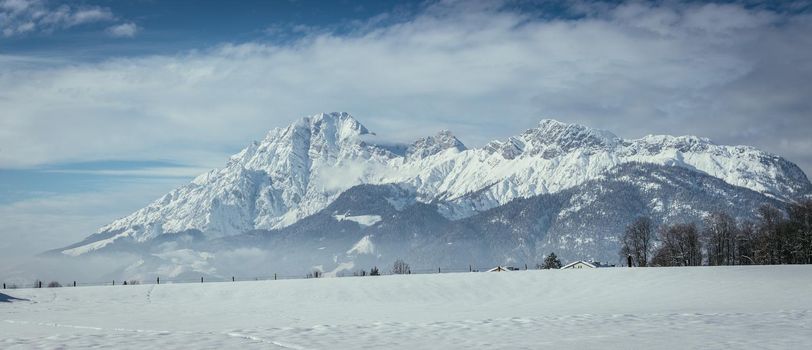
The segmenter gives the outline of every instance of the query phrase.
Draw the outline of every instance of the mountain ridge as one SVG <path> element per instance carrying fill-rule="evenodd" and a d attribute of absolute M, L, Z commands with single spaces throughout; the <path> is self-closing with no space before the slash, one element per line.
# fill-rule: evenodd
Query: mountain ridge
<path fill-rule="evenodd" d="M 609 132 L 547 119 L 540 121 L 537 127 L 501 141 L 493 141 L 480 148 L 468 148 L 449 131 L 419 139 L 409 145 L 396 145 L 384 143 L 348 113 L 333 112 L 302 118 L 284 128 L 274 128 L 260 141 L 253 142 L 228 160 L 226 167 L 210 171 L 197 177 L 189 184 L 174 190 L 138 211 L 101 228 L 82 246 L 71 245 L 60 251 L 65 255 L 76 256 L 95 251 L 124 238 L 144 242 L 171 233 L 198 231 L 207 239 L 217 239 L 255 230 L 283 229 L 326 208 L 344 191 L 361 184 L 397 184 L 414 193 L 414 202 L 436 203 L 438 213 L 450 220 L 460 220 L 506 204 L 514 199 L 556 193 L 599 178 L 611 169 L 623 164 L 636 162 L 669 167 L 675 166 L 717 178 L 731 185 L 749 189 L 784 202 L 812 194 L 812 186 L 806 176 L 797 166 L 782 158 L 750 147 L 717 145 L 706 139 L 693 136 L 650 135 L 636 140 L 625 140 Z"/>
<path fill-rule="evenodd" d="M 269 230 L 257 230 L 211 240 L 195 230 L 163 235 L 150 241 L 140 242 L 129 240 L 102 248 L 99 253 L 135 253 L 142 258 L 127 268 L 128 276 L 147 278 L 157 273 L 171 277 L 190 278 L 202 274 L 225 279 L 223 272 L 238 268 L 245 272 L 263 271 L 269 266 L 279 273 L 297 274 L 318 269 L 329 275 L 348 274 L 362 268 L 388 265 L 397 258 L 406 259 L 417 270 L 439 266 L 448 267 L 495 265 L 534 266 L 552 251 L 565 261 L 587 259 L 617 263 L 620 238 L 625 227 L 639 216 L 650 216 L 655 225 L 701 221 L 706 215 L 723 210 L 738 220 L 754 220 L 760 205 L 767 204 L 782 208 L 787 204 L 757 192 L 728 184 L 717 178 L 684 168 L 640 163 L 627 163 L 612 169 L 602 177 L 562 191 L 515 199 L 505 204 L 463 219 L 451 220 L 439 214 L 436 204 L 419 202 L 413 189 L 397 184 L 361 184 L 342 192 L 336 200 L 320 211 L 284 228 Z M 217 261 L 240 255 L 237 268 Z"/>

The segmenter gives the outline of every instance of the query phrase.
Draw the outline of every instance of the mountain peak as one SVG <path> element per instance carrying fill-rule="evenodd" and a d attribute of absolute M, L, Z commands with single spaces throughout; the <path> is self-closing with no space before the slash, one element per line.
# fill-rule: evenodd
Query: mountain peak
<path fill-rule="evenodd" d="M 548 118 L 542 118 L 538 123 L 538 127 L 540 128 L 550 126 L 560 125 L 563 126 L 573 125 L 577 125 L 579 124 L 574 124 L 562 122 L 556 119 Z"/>
<path fill-rule="evenodd" d="M 421 159 L 444 151 L 448 149 L 455 149 L 462 152 L 468 148 L 448 130 L 441 130 L 435 135 L 419 139 L 409 146 L 406 154 L 409 159 Z"/>
<path fill-rule="evenodd" d="M 265 137 L 263 142 L 273 141 L 283 137 L 290 136 L 294 134 L 317 134 L 323 131 L 324 129 L 337 130 L 341 139 L 351 136 L 369 134 L 369 130 L 350 114 L 345 112 L 323 112 L 314 115 L 302 117 L 285 127 L 277 127 L 269 131 Z"/>
<path fill-rule="evenodd" d="M 317 124 L 326 122 L 329 123 L 342 123 L 346 122 L 360 124 L 353 116 L 346 112 L 323 112 L 310 116 L 305 117 L 301 119 L 308 121 L 311 124 Z"/>
<path fill-rule="evenodd" d="M 486 145 L 485 149 L 491 152 L 500 154 L 507 159 L 513 159 L 522 155 L 533 156 L 539 155 L 548 159 L 578 149 L 586 150 L 607 149 L 613 148 L 621 139 L 611 132 L 603 130 L 590 128 L 579 124 L 564 123 L 553 119 L 542 119 L 536 128 L 528 129 L 519 136 L 511 137 L 504 141 L 494 141 Z"/>
<path fill-rule="evenodd" d="M 329 113 L 320 113 L 309 117 L 305 117 L 300 120 L 301 126 L 308 128 L 312 135 L 329 133 L 333 133 L 338 141 L 342 141 L 354 137 L 370 133 L 368 129 L 351 115 L 345 112 L 331 112 Z M 294 124 L 299 126 L 299 123 Z"/>
<path fill-rule="evenodd" d="M 566 123 L 553 119 L 542 119 L 539 123 L 537 128 L 528 130 L 525 134 L 529 134 L 542 135 L 546 138 L 555 140 L 568 139 L 584 140 L 589 139 L 607 144 L 614 144 L 619 138 L 610 131 L 592 128 L 580 124 Z"/>
<path fill-rule="evenodd" d="M 309 172 L 314 165 L 314 161 L 332 163 L 350 153 L 356 153 L 360 147 L 364 135 L 371 135 L 370 131 L 347 112 L 332 112 L 330 113 L 320 113 L 300 118 L 287 126 L 271 130 L 261 142 L 254 142 L 237 154 L 231 157 L 230 163 L 238 163 L 248 169 L 265 171 L 285 177 L 294 178 L 298 177 L 299 185 L 306 186 Z"/>

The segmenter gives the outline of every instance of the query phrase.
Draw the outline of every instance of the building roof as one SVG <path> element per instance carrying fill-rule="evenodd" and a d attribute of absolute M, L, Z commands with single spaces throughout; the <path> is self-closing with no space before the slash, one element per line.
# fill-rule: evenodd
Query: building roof
<path fill-rule="evenodd" d="M 593 264 L 592 263 L 581 260 L 579 260 L 570 263 L 560 268 L 562 269 L 566 269 L 571 267 L 579 263 L 585 264 L 591 268 L 595 268 L 597 267 Z"/>
<path fill-rule="evenodd" d="M 486 271 L 487 272 L 507 272 L 511 270 L 508 267 L 498 266 L 496 267 L 495 267 Z"/>

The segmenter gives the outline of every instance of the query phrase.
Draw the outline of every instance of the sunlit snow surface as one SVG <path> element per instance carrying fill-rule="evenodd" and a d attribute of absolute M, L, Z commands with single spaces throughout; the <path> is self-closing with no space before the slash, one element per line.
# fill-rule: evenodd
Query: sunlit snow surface
<path fill-rule="evenodd" d="M 370 254 L 374 253 L 374 245 L 371 240 L 369 236 L 365 236 L 355 244 L 351 249 L 347 251 L 347 254 Z"/>
<path fill-rule="evenodd" d="M 341 214 L 343 215 L 334 215 L 334 218 L 339 221 L 345 221 L 343 220 L 351 221 L 355 222 L 362 226 L 367 227 L 374 225 L 382 220 L 381 216 L 377 215 L 366 215 L 352 216 Z"/>
<path fill-rule="evenodd" d="M 334 278 L 251 282 L 5 290 L 0 302 L 0 349 L 105 347 L 138 349 L 157 348 L 312 349 L 552 349 L 793 349 L 812 348 L 812 266 L 774 266 L 768 267 L 688 268 L 657 268 L 532 271 Z M 6 295 L 25 300 L 9 300 Z"/>

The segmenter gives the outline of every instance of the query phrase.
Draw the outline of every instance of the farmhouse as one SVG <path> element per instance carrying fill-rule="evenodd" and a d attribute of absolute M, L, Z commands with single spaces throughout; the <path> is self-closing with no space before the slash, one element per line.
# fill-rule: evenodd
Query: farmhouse
<path fill-rule="evenodd" d="M 588 262 L 580 260 L 573 262 L 561 267 L 561 269 L 577 269 L 590 268 L 594 268 L 598 267 L 595 264 Z"/>

